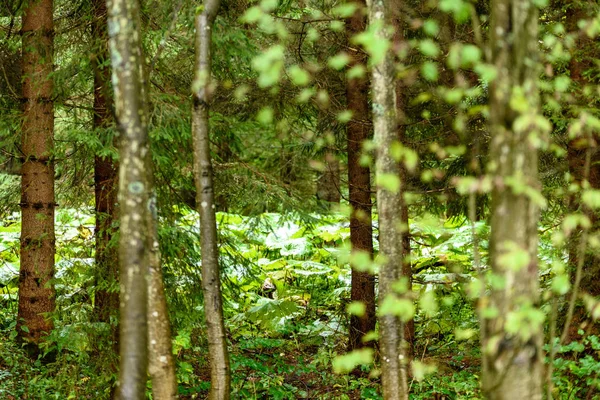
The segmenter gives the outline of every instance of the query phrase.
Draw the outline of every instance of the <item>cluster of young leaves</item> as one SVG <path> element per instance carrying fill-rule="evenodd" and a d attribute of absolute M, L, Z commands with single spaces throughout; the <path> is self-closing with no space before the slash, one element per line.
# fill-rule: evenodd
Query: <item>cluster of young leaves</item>
<path fill-rule="evenodd" d="M 553 361 L 555 372 L 553 376 L 554 390 L 553 395 L 560 399 L 588 397 L 600 390 L 600 376 L 598 371 L 600 371 L 600 339 L 594 335 L 584 336 L 581 341 L 572 342 L 566 345 L 560 346 L 557 352 L 557 356 Z M 578 332 L 583 335 L 583 331 Z"/>

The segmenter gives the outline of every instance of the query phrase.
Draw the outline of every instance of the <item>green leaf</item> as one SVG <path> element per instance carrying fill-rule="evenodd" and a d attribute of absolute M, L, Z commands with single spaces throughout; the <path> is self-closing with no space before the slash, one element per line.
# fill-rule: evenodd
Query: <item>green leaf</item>
<path fill-rule="evenodd" d="M 481 59 L 482 54 L 481 50 L 477 46 L 469 44 L 465 44 L 462 48 L 461 55 L 461 65 L 463 68 L 467 68 L 478 63 Z"/>
<path fill-rule="evenodd" d="M 459 23 L 464 23 L 469 19 L 470 15 L 470 4 L 462 0 L 440 0 L 439 4 L 439 8 L 443 11 L 447 13 L 451 13 L 453 16 L 455 21 Z"/>
<path fill-rule="evenodd" d="M 241 21 L 245 23 L 252 24 L 257 22 L 261 19 L 264 14 L 263 10 L 259 7 L 257 6 L 253 6 L 246 10 L 246 12 L 242 15 L 241 20 Z"/>
<path fill-rule="evenodd" d="M 356 65 L 351 68 L 348 71 L 346 75 L 348 80 L 363 78 L 366 74 L 366 68 L 362 65 Z"/>
<path fill-rule="evenodd" d="M 341 32 L 343 31 L 345 27 L 344 22 L 338 20 L 334 20 L 329 23 L 329 29 L 334 32 Z"/>
<path fill-rule="evenodd" d="M 568 90 L 571 83 L 571 79 L 568 76 L 564 75 L 560 75 L 555 78 L 554 83 L 555 90 L 559 92 L 564 92 Z"/>
<path fill-rule="evenodd" d="M 490 64 L 486 64 L 480 63 L 476 65 L 475 65 L 474 69 L 475 71 L 479 76 L 482 81 L 488 83 L 494 81 L 497 76 L 497 72 L 496 68 L 492 65 Z"/>
<path fill-rule="evenodd" d="M 329 58 L 328 62 L 328 66 L 333 69 L 338 70 L 340 70 L 344 68 L 350 61 L 350 56 L 346 53 L 345 52 L 341 52 L 330 58 Z"/>
<path fill-rule="evenodd" d="M 277 7 L 279 2 L 277 1 L 279 0 L 262 0 L 260 4 L 262 9 L 266 12 L 270 12 L 275 10 Z"/>
<path fill-rule="evenodd" d="M 347 307 L 346 308 L 347 313 L 351 315 L 355 315 L 356 316 L 361 317 L 365 314 L 366 310 L 366 306 L 364 302 L 358 301 L 354 301 L 350 303 L 349 303 Z"/>
<path fill-rule="evenodd" d="M 507 333 L 519 336 L 522 340 L 528 340 L 537 332 L 541 331 L 545 319 L 545 315 L 542 311 L 530 305 L 523 305 L 519 310 L 513 311 L 508 313 L 504 327 Z"/>
<path fill-rule="evenodd" d="M 310 74 L 304 69 L 297 65 L 293 65 L 288 69 L 288 73 L 290 77 L 293 84 L 299 86 L 305 86 L 309 84 L 311 79 Z"/>
<path fill-rule="evenodd" d="M 531 257 L 528 251 L 512 241 L 505 241 L 499 245 L 500 249 L 498 260 L 499 265 L 504 268 L 515 271 L 519 271 L 528 266 L 531 261 Z"/>
<path fill-rule="evenodd" d="M 349 3 L 344 3 L 339 5 L 335 7 L 331 10 L 331 14 L 340 18 L 348 18 L 354 15 L 354 14 L 358 8 L 358 4 L 353 2 L 347 2 Z"/>
<path fill-rule="evenodd" d="M 440 51 L 440 50 L 437 44 L 431 39 L 424 39 L 419 43 L 418 48 L 421 53 L 427 57 L 434 58 L 435 58 L 439 55 Z"/>
<path fill-rule="evenodd" d="M 446 91 L 445 90 L 444 97 L 445 101 L 449 104 L 453 105 L 458 103 L 462 100 L 464 93 L 462 89 L 458 88 L 453 88 Z"/>
<path fill-rule="evenodd" d="M 405 166 L 409 171 L 414 172 L 418 164 L 419 158 L 417 153 L 413 150 L 408 147 L 404 146 L 398 141 L 394 141 L 390 147 L 390 154 L 394 160 L 399 162 L 403 161 Z"/>
<path fill-rule="evenodd" d="M 310 98 L 316 94 L 316 89 L 313 87 L 309 87 L 311 88 L 306 88 L 304 89 L 297 95 L 296 100 L 299 103 L 307 103 L 310 99 Z"/>
<path fill-rule="evenodd" d="M 432 290 L 426 290 L 419 298 L 419 308 L 429 317 L 433 317 L 438 310 L 438 305 L 436 299 L 435 292 Z"/>
<path fill-rule="evenodd" d="M 467 176 L 463 177 L 455 177 L 452 182 L 456 188 L 457 192 L 462 195 L 467 195 L 467 194 L 476 192 L 478 184 L 478 178 L 471 176 Z"/>
<path fill-rule="evenodd" d="M 596 210 L 600 208 L 600 190 L 596 189 L 586 189 L 582 194 L 582 199 L 583 203 L 592 209 Z"/>
<path fill-rule="evenodd" d="M 422 361 L 417 360 L 413 360 L 411 364 L 412 374 L 415 380 L 420 382 L 424 379 L 426 375 L 432 374 L 436 372 L 437 368 L 436 365 L 423 363 Z"/>
<path fill-rule="evenodd" d="M 396 161 L 399 162 L 401 159 L 403 152 L 403 147 L 401 143 L 397 141 L 393 141 L 389 149 L 391 157 Z"/>
<path fill-rule="evenodd" d="M 258 84 L 261 87 L 269 87 L 279 82 L 283 67 L 283 62 L 285 51 L 284 47 L 281 45 L 276 45 L 269 48 L 260 55 L 256 57 L 252 60 L 252 67 L 259 73 Z"/>
<path fill-rule="evenodd" d="M 352 118 L 353 113 L 352 112 L 351 110 L 345 110 L 337 114 L 337 120 L 343 123 L 348 123 Z"/>
<path fill-rule="evenodd" d="M 595 321 L 599 320 L 600 318 L 600 301 L 595 297 L 584 293 L 583 297 L 584 303 L 588 312 Z"/>
<path fill-rule="evenodd" d="M 482 309 L 482 317 L 485 319 L 490 319 L 497 318 L 499 315 L 499 311 L 496 307 L 492 306 L 489 306 Z"/>
<path fill-rule="evenodd" d="M 446 58 L 446 63 L 451 70 L 455 70 L 459 68 L 461 63 L 461 51 L 462 47 L 460 44 L 456 43 L 452 43 L 449 50 L 448 55 Z"/>
<path fill-rule="evenodd" d="M 378 310 L 378 315 L 382 316 L 385 315 L 393 315 L 399 317 L 402 321 L 406 322 L 412 319 L 414 315 L 415 311 L 415 307 L 413 301 L 409 299 L 405 298 L 399 298 L 393 295 L 388 295 L 383 301 L 380 306 Z"/>
<path fill-rule="evenodd" d="M 351 267 L 360 272 L 365 272 L 374 273 L 375 265 L 372 259 L 371 253 L 367 251 L 361 250 L 354 250 L 350 255 L 350 263 Z"/>
<path fill-rule="evenodd" d="M 273 121 L 274 115 L 274 111 L 272 107 L 267 106 L 262 108 L 260 108 L 262 109 L 258 112 L 256 117 L 257 121 L 263 124 L 267 125 L 272 123 Z"/>
<path fill-rule="evenodd" d="M 424 78 L 430 82 L 437 81 L 438 77 L 438 70 L 437 63 L 429 61 L 422 63 L 421 69 L 421 73 Z"/>
<path fill-rule="evenodd" d="M 333 369 L 334 373 L 339 374 L 343 374 L 348 373 L 355 369 L 358 365 L 367 365 L 372 363 L 373 361 L 374 350 L 370 348 L 360 348 L 362 349 L 355 350 L 344 355 L 338 356 L 333 360 Z"/>
<path fill-rule="evenodd" d="M 477 335 L 477 331 L 475 329 L 471 329 L 467 328 L 468 329 L 456 329 L 455 332 L 455 338 L 457 341 L 468 340 L 476 336 Z"/>
<path fill-rule="evenodd" d="M 530 102 L 525 93 L 523 89 L 519 87 L 513 87 L 512 94 L 510 100 L 510 107 L 515 111 L 520 113 L 524 113 L 530 109 Z"/>
<path fill-rule="evenodd" d="M 321 35 L 319 31 L 313 27 L 312 27 L 307 30 L 306 38 L 305 40 L 309 43 L 313 43 L 320 39 Z"/>
<path fill-rule="evenodd" d="M 552 288 L 553 292 L 559 295 L 563 295 L 567 294 L 570 288 L 570 284 L 568 275 L 564 274 L 562 274 L 554 277 L 552 281 Z"/>
<path fill-rule="evenodd" d="M 425 33 L 429 36 L 435 36 L 438 34 L 439 30 L 439 26 L 436 20 L 432 19 L 426 19 L 423 25 L 423 29 Z"/>
<path fill-rule="evenodd" d="M 562 224 L 562 228 L 566 235 L 570 234 L 579 226 L 585 229 L 591 228 L 591 223 L 588 217 L 584 215 L 580 214 L 568 214 L 563 220 Z"/>
<path fill-rule="evenodd" d="M 401 184 L 400 178 L 394 174 L 378 174 L 376 177 L 376 185 L 392 193 L 396 193 L 400 190 Z"/>
<path fill-rule="evenodd" d="M 372 23 L 366 31 L 354 36 L 351 41 L 353 43 L 362 45 L 365 50 L 369 55 L 369 65 L 378 65 L 383 61 L 385 56 L 391 45 L 390 41 L 380 34 L 380 30 L 383 29 L 380 23 Z"/>

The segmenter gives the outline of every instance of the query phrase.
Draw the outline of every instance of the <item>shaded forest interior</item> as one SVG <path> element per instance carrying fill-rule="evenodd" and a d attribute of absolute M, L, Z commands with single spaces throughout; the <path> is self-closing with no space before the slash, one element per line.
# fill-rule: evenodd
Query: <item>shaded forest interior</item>
<path fill-rule="evenodd" d="M 0 399 L 338 399 L 600 399 L 600 168 L 600 5 L 595 1 L 503 0 L 206 0 L 199 2 L 147 0 L 0 0 Z"/>

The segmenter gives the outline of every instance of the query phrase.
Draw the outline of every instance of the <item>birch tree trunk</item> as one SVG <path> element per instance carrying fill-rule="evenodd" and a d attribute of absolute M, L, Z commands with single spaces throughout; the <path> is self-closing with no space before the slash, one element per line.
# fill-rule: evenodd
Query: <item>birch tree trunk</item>
<path fill-rule="evenodd" d="M 349 202 L 352 209 L 350 220 L 350 240 L 353 252 L 362 251 L 373 255 L 373 239 L 371 186 L 370 167 L 360 165 L 360 156 L 363 143 L 368 139 L 372 128 L 370 121 L 368 96 L 369 90 L 369 81 L 368 77 L 349 79 L 346 84 L 346 96 L 348 110 L 352 111 L 352 118 L 347 125 L 348 184 L 349 190 Z M 351 279 L 351 301 L 362 301 L 365 305 L 365 314 L 361 316 L 351 315 L 349 331 L 349 351 L 363 346 L 362 337 L 370 331 L 375 330 L 376 319 L 375 310 L 375 280 L 373 275 L 366 271 L 359 271 L 353 267 Z M 364 0 L 359 2 L 359 9 L 346 22 L 346 42 L 350 43 L 352 37 L 364 31 L 367 23 L 367 19 L 363 12 L 366 5 Z M 367 57 L 363 51 L 349 47 L 349 52 L 352 58 L 350 67 L 361 64 L 366 66 Z"/>
<path fill-rule="evenodd" d="M 204 306 L 209 346 L 209 359 L 211 370 L 211 387 L 209 399 L 214 400 L 230 399 L 230 368 L 223 314 L 218 257 L 217 235 L 213 184 L 213 173 L 210 152 L 209 129 L 209 116 L 211 56 L 211 28 L 219 8 L 219 0 L 207 0 L 201 13 L 197 15 L 195 20 L 196 36 L 195 77 L 192 87 L 194 97 L 192 117 L 192 133 L 194 144 L 194 174 L 197 193 L 197 209 L 200 215 L 200 225 L 202 268 L 202 285 L 204 296 Z"/>
<path fill-rule="evenodd" d="M 399 191 L 400 205 L 400 219 L 402 246 L 402 276 L 406 279 L 407 285 L 406 289 L 408 293 L 412 293 L 412 265 L 410 260 L 411 254 L 410 235 L 409 214 L 408 205 L 405 199 L 405 189 L 409 171 L 404 162 L 400 160 L 399 167 L 399 175 L 401 183 Z M 403 82 L 397 79 L 395 89 L 397 117 L 397 139 L 400 146 L 405 146 L 406 142 L 406 130 L 405 111 L 407 103 L 407 96 Z M 406 40 L 404 36 L 404 22 L 401 13 L 403 9 L 402 5 L 402 0 L 394 0 L 392 4 L 393 9 L 394 39 L 394 52 L 398 51 Z M 404 339 L 405 343 L 403 348 L 407 363 L 411 362 L 413 355 L 415 330 L 414 319 L 412 318 L 404 323 Z"/>
<path fill-rule="evenodd" d="M 121 135 L 121 153 L 119 197 L 121 206 L 120 256 L 121 264 L 120 283 L 121 289 L 120 382 L 119 399 L 132 399 L 145 398 L 146 376 L 149 371 L 152 381 L 153 398 L 160 400 L 177 398 L 177 384 L 172 353 L 170 325 L 163 283 L 157 229 L 157 208 L 154 188 L 153 169 L 148 136 L 147 103 L 144 68 L 140 40 L 139 5 L 136 0 L 116 0 L 108 2 L 110 13 L 109 26 L 116 114 Z"/>
<path fill-rule="evenodd" d="M 147 125 L 147 118 L 143 101 L 141 65 L 143 61 L 141 57 L 139 7 L 137 0 L 108 0 L 110 48 L 113 69 L 112 74 L 117 120 L 121 138 L 119 178 L 119 201 L 121 209 L 119 255 L 120 265 L 120 371 L 117 398 L 124 400 L 136 400 L 145 398 L 148 357 L 148 332 L 147 309 L 148 273 L 149 255 L 148 248 L 147 209 L 152 206 L 147 185 L 146 158 L 149 152 Z"/>
<path fill-rule="evenodd" d="M 153 189 L 150 194 L 150 207 L 146 217 L 149 237 L 149 260 L 148 317 L 149 362 L 148 371 L 151 378 L 153 399 L 158 400 L 169 400 L 177 398 L 177 381 L 175 364 L 172 351 L 171 330 L 167 304 L 164 287 L 157 228 L 157 220 L 156 197 L 152 175 L 153 167 L 151 157 L 147 155 L 146 160 L 149 187 Z"/>
<path fill-rule="evenodd" d="M 176 369 L 172 349 L 171 329 L 167 302 L 164 287 L 158 232 L 158 218 L 157 199 L 154 182 L 154 167 L 151 154 L 148 148 L 144 159 L 146 174 L 146 188 L 148 196 L 148 205 L 145 210 L 145 215 L 147 231 L 148 273 L 149 277 L 148 284 L 148 304 L 147 309 L 148 331 L 148 372 L 151 378 L 153 400 L 169 400 L 177 398 L 177 384 Z M 141 62 L 138 65 L 138 71 L 143 83 L 140 88 L 144 110 L 148 107 L 149 103 L 147 91 L 145 64 Z M 147 116 L 147 110 L 143 113 Z"/>
<path fill-rule="evenodd" d="M 400 227 L 402 219 L 402 205 L 399 161 L 392 156 L 391 149 L 398 145 L 398 123 L 397 116 L 395 71 L 393 61 L 393 55 L 390 50 L 393 34 L 391 21 L 392 13 L 390 1 L 382 0 L 370 0 L 368 4 L 371 25 L 375 28 L 381 41 L 387 42 L 388 48 L 380 62 L 374 61 L 373 69 L 372 90 L 374 138 L 377 151 L 376 158 L 377 207 L 379 216 L 379 243 L 381 260 L 379 278 L 379 305 L 380 343 L 383 397 L 387 400 L 408 399 L 407 370 L 407 361 L 404 345 L 404 324 L 400 316 L 407 320 L 412 316 L 412 302 L 403 301 L 403 296 L 409 287 L 404 287 L 404 292 L 398 290 L 397 285 L 402 278 L 403 264 L 402 233 Z"/>
<path fill-rule="evenodd" d="M 51 281 L 54 275 L 55 242 L 54 221 L 55 210 L 53 144 L 54 122 L 53 83 L 51 75 L 53 71 L 53 41 L 54 33 L 52 0 L 42 0 L 27 3 L 22 20 L 22 51 L 23 99 L 22 146 L 23 158 L 21 188 L 21 213 L 20 267 L 17 333 L 21 339 L 32 344 L 33 353 L 37 353 L 37 346 L 53 327 L 52 321 L 44 314 L 53 312 L 55 307 L 55 291 Z"/>
<path fill-rule="evenodd" d="M 495 316 L 486 319 L 482 328 L 483 388 L 486 398 L 495 400 L 542 399 L 543 356 L 542 345 L 543 313 L 538 309 L 539 299 L 537 252 L 537 229 L 541 199 L 535 136 L 541 135 L 538 124 L 539 108 L 537 57 L 538 49 L 537 36 L 538 10 L 530 0 L 493 0 L 490 24 L 492 61 L 497 71 L 497 78 L 490 83 L 490 128 L 492 136 L 489 158 L 489 172 L 493 181 L 490 248 L 490 259 L 492 270 L 491 292 L 487 306 L 488 313 Z"/>

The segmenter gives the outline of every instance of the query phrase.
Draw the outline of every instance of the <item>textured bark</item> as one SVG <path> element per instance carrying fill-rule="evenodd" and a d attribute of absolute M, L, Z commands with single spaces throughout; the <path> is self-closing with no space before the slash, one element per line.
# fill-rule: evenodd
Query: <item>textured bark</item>
<path fill-rule="evenodd" d="M 42 0 L 29 3 L 22 18 L 22 46 L 23 98 L 22 149 L 24 160 L 22 167 L 21 200 L 20 204 L 22 216 L 18 316 L 17 331 L 20 338 L 34 344 L 39 344 L 44 336 L 53 328 L 52 323 L 46 314 L 55 310 L 55 291 L 50 281 L 54 274 L 55 241 L 54 222 L 55 199 L 54 193 L 53 132 L 54 127 L 53 102 L 53 82 L 51 76 L 53 69 L 53 0 Z"/>
<path fill-rule="evenodd" d="M 153 400 L 169 400 L 177 398 L 177 381 L 175 364 L 172 352 L 171 330 L 162 272 L 161 257 L 159 246 L 157 205 L 154 185 L 153 162 L 149 148 L 144 157 L 146 187 L 148 198 L 148 205 L 145 209 L 145 216 L 147 232 L 148 272 L 149 277 L 148 286 L 148 304 L 147 309 L 148 331 L 148 371 L 151 379 Z M 146 76 L 144 65 L 141 61 L 137 66 L 139 75 L 145 83 L 140 86 L 141 96 L 143 100 L 142 104 L 145 110 L 149 103 L 145 81 Z"/>
<path fill-rule="evenodd" d="M 151 207 L 146 216 L 150 241 L 148 245 L 150 250 L 149 269 L 150 278 L 148 291 L 149 359 L 148 371 L 151 376 L 153 400 L 169 400 L 177 398 L 177 381 L 175 364 L 172 351 L 171 330 L 167 304 L 164 289 L 157 229 L 156 197 L 153 191 L 151 197 Z M 152 171 L 151 157 L 146 158 L 147 171 Z M 154 187 L 151 175 L 148 177 L 149 187 Z"/>
<path fill-rule="evenodd" d="M 111 241 L 116 232 L 116 222 L 118 218 L 117 200 L 118 176 L 118 165 L 111 157 L 95 156 L 94 173 L 95 203 L 96 222 L 95 229 L 96 248 L 95 257 L 97 280 L 97 286 L 94 315 L 96 320 L 109 323 L 111 315 L 116 316 L 119 307 L 118 292 L 113 289 L 118 278 L 118 253 L 115 246 Z M 109 57 L 107 45 L 108 35 L 106 27 L 107 23 L 107 13 L 105 0 L 93 0 L 92 38 L 95 42 L 95 51 L 91 59 L 94 75 L 94 107 L 93 125 L 96 131 L 100 132 L 107 131 L 112 122 L 110 107 L 112 100 L 109 87 L 110 83 L 110 69 L 103 64 Z M 113 140 L 109 140 L 107 145 L 111 144 Z"/>
<path fill-rule="evenodd" d="M 219 0 L 209 0 L 204 3 L 203 13 L 197 14 L 195 22 L 196 34 L 195 77 L 192 87 L 194 98 L 192 117 L 192 133 L 194 144 L 194 174 L 197 193 L 197 209 L 200 215 L 200 226 L 202 265 L 202 287 L 204 295 L 204 306 L 209 346 L 209 359 L 211 370 L 211 387 L 209 399 L 214 400 L 230 399 L 230 386 L 231 376 L 225 329 L 224 325 L 218 256 L 217 236 L 213 182 L 213 172 L 210 152 L 209 129 L 209 116 L 211 56 L 211 27 L 219 8 Z"/>
<path fill-rule="evenodd" d="M 109 13 L 108 21 L 112 67 L 112 77 L 118 126 L 121 136 L 119 179 L 120 229 L 119 251 L 120 269 L 120 367 L 118 398 L 123 400 L 144 399 L 146 386 L 148 355 L 147 297 L 149 261 L 147 219 L 147 210 L 153 207 L 147 186 L 148 182 L 145 162 L 149 151 L 147 123 L 143 101 L 143 75 L 141 71 L 142 61 L 140 39 L 139 5 L 136 0 L 109 0 L 107 4 Z"/>
<path fill-rule="evenodd" d="M 511 105 L 511 100 L 517 90 L 521 90 L 528 106 L 524 112 L 533 115 L 539 112 L 539 96 L 537 88 L 537 24 L 538 12 L 533 3 L 527 0 L 492 0 L 490 51 L 499 76 L 490 83 L 490 128 L 492 139 L 489 156 L 490 173 L 493 181 L 490 248 L 490 260 L 493 274 L 491 278 L 505 283 L 492 285 L 489 303 L 483 305 L 497 311 L 497 316 L 486 319 L 482 329 L 483 379 L 483 390 L 487 398 L 496 400 L 523 399 L 542 399 L 543 356 L 542 343 L 543 339 L 542 324 L 524 318 L 516 334 L 508 323 L 512 316 L 525 316 L 537 311 L 539 300 L 537 253 L 537 230 L 539 215 L 538 205 L 526 191 L 517 190 L 522 184 L 534 190 L 541 190 L 538 179 L 537 150 L 528 136 L 533 133 L 530 127 L 518 130 L 514 129 L 513 124 L 520 115 Z M 514 251 L 526 254 L 526 266 L 515 265 Z"/>
<path fill-rule="evenodd" d="M 379 217 L 379 242 L 380 254 L 383 258 L 379 274 L 379 303 L 380 307 L 388 302 L 400 299 L 405 294 L 396 290 L 395 285 L 402 278 L 403 262 L 403 232 L 398 228 L 402 220 L 401 212 L 402 208 L 401 190 L 395 190 L 383 182 L 391 183 L 397 180 L 402 186 L 399 164 L 392 156 L 390 150 L 394 142 L 398 142 L 398 130 L 395 71 L 392 51 L 387 51 L 382 62 L 373 66 L 372 90 L 374 138 L 377 151 L 376 158 L 377 205 Z M 404 346 L 404 324 L 398 316 L 390 313 L 382 313 L 380 308 L 379 312 L 381 365 L 382 369 L 382 383 L 383 397 L 387 400 L 408 399 L 407 369 L 408 363 Z M 391 44 L 392 36 L 390 29 L 392 18 L 391 2 L 382 0 L 370 0 L 369 5 L 370 23 L 377 27 L 380 40 L 384 40 Z"/>
<path fill-rule="evenodd" d="M 406 184 L 401 184 L 399 192 L 400 202 L 400 222 L 403 229 L 402 234 L 402 258 L 403 262 L 402 271 L 402 276 L 406 278 L 408 285 L 407 289 L 408 293 L 412 293 L 412 267 L 410 259 L 411 250 L 410 243 L 410 231 L 408 206 L 404 198 Z M 405 89 L 401 81 L 397 81 L 395 88 L 396 106 L 398 123 L 397 138 L 400 144 L 404 147 L 406 141 L 405 108 L 407 103 Z M 394 47 L 399 48 L 404 40 L 403 20 L 399 12 L 403 9 L 401 0 L 394 0 L 393 6 L 394 16 L 393 20 L 394 26 Z M 412 318 L 404 324 L 405 354 L 409 363 L 413 356 L 415 329 L 414 320 Z M 400 181 L 403 183 L 407 181 L 408 175 L 408 171 L 404 163 L 400 162 L 399 168 L 400 174 Z"/>
<path fill-rule="evenodd" d="M 147 368 L 151 376 L 153 399 L 175 399 L 177 395 L 177 385 L 172 354 L 170 326 L 162 276 L 157 228 L 157 211 L 147 124 L 147 100 L 144 68 L 140 42 L 139 4 L 135 1 L 108 1 L 110 14 L 109 27 L 117 119 L 121 135 L 119 202 L 121 206 L 120 259 L 121 314 L 120 345 L 120 383 L 118 395 L 120 399 L 145 399 L 146 376 Z"/>
<path fill-rule="evenodd" d="M 369 138 L 371 129 L 368 100 L 369 86 L 368 77 L 351 79 L 347 81 L 346 90 L 347 108 L 352 112 L 352 117 L 347 126 L 348 185 L 349 189 L 349 202 L 352 209 L 350 220 L 350 239 L 352 251 L 361 251 L 373 254 L 372 204 L 371 197 L 370 167 L 360 166 L 360 156 L 363 142 Z M 351 301 L 362 301 L 366 306 L 365 314 L 361 317 L 355 315 L 351 316 L 349 331 L 349 350 L 361 347 L 365 345 L 361 340 L 365 334 L 375 329 L 376 320 L 375 311 L 375 293 L 374 276 L 368 272 L 358 271 L 353 267 L 351 281 Z M 366 16 L 362 13 L 366 2 L 362 1 L 359 5 L 361 9 L 346 21 L 346 34 L 348 43 L 353 36 L 365 30 L 366 24 Z M 366 55 L 358 49 L 348 47 L 352 59 L 351 66 L 359 64 L 366 65 Z"/>

